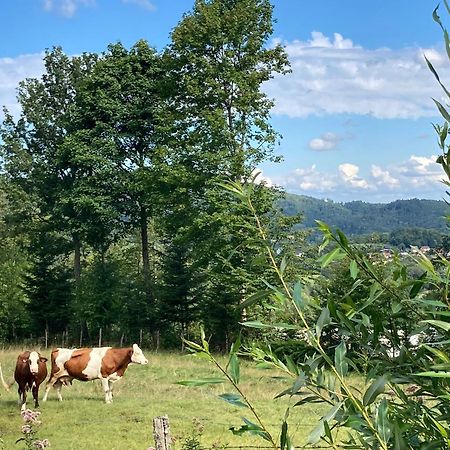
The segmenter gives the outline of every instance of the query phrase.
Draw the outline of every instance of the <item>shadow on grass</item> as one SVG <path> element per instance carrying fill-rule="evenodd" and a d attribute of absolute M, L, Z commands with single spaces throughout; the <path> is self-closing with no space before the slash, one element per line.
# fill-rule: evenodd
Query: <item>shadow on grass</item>
<path fill-rule="evenodd" d="M 16 399 L 1 399 L 1 397 L 0 397 L 2 405 L 2 406 L 9 407 L 17 407 L 19 411 L 21 406 Z"/>

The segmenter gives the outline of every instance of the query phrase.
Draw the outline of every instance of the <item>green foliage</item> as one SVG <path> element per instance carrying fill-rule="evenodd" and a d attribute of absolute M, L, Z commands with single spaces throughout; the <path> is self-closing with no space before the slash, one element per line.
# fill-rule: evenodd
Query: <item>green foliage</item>
<path fill-rule="evenodd" d="M 11 232 L 6 222 L 8 216 L 11 211 L 11 208 L 5 197 L 0 192 L 0 240 L 2 243 L 0 250 L 0 339 L 9 339 L 16 338 L 27 325 L 21 318 L 25 315 L 27 304 L 27 296 L 23 290 L 23 286 L 29 263 L 22 238 Z"/>
<path fill-rule="evenodd" d="M 279 45 L 269 49 L 267 42 L 272 30 L 272 7 L 267 0 L 246 0 L 241 2 L 213 1 L 196 1 L 193 10 L 185 15 L 172 32 L 172 44 L 165 50 L 163 58 L 167 73 L 164 86 L 172 95 L 164 114 L 172 119 L 166 122 L 167 135 L 163 143 L 171 149 L 170 158 L 175 171 L 171 171 L 170 187 L 174 185 L 173 179 L 182 181 L 183 193 L 179 182 L 174 191 L 175 197 L 168 219 L 181 226 L 173 236 L 174 242 L 188 242 L 190 253 L 188 260 L 192 261 L 190 271 L 195 277 L 186 291 L 198 306 L 198 314 L 216 348 L 225 350 L 237 332 L 242 312 L 238 307 L 244 296 L 259 289 L 259 265 L 254 263 L 258 255 L 255 248 L 243 247 L 251 238 L 250 225 L 242 207 L 232 196 L 223 196 L 223 191 L 217 184 L 225 174 L 233 179 L 248 178 L 255 164 L 271 156 L 278 137 L 269 122 L 269 114 L 272 103 L 261 89 L 261 85 L 275 74 L 286 72 L 288 64 L 285 52 Z M 272 209 L 273 192 L 261 187 L 258 192 L 260 213 L 265 214 Z"/>
<path fill-rule="evenodd" d="M 247 207 L 248 215 L 254 218 L 261 244 L 278 281 L 269 285 L 268 297 L 279 306 L 292 305 L 299 320 L 284 323 L 244 321 L 243 326 L 284 330 L 296 330 L 296 336 L 310 347 L 310 352 L 297 362 L 287 355 L 278 355 L 269 348 L 255 346 L 239 352 L 252 357 L 262 365 L 275 367 L 294 379 L 292 385 L 280 393 L 277 397 L 300 398 L 295 407 L 317 402 L 328 405 L 328 410 L 308 437 L 311 444 L 322 440 L 333 448 L 387 449 L 392 448 L 448 448 L 448 358 L 446 350 L 450 329 L 447 319 L 448 285 L 450 281 L 450 262 L 442 256 L 433 261 L 420 253 L 415 262 L 420 269 L 420 274 L 411 273 L 397 256 L 389 265 L 380 264 L 379 258 L 350 243 L 344 233 L 318 221 L 318 226 L 323 235 L 321 264 L 324 276 L 330 277 L 330 284 L 323 291 L 315 289 L 320 301 L 304 303 L 299 284 L 290 282 L 285 278 L 285 263 L 277 261 L 276 253 L 253 205 L 251 186 L 231 182 L 227 187 Z M 274 446 L 285 446 L 289 438 L 289 423 L 286 419 L 281 422 L 280 442 L 265 433 L 264 424 L 246 421 L 242 427 L 233 432 L 254 432 L 271 441 Z M 363 388 L 354 385 L 348 376 L 350 368 L 354 371 L 365 370 L 366 382 Z M 206 355 L 214 363 L 207 347 L 189 342 L 192 351 L 199 355 Z M 429 344 L 416 348 L 411 347 L 409 337 L 418 333 Z M 241 397 L 245 398 L 234 379 L 228 379 Z M 338 430 L 347 430 L 347 436 L 338 435 Z M 254 416 L 258 417 L 251 404 L 247 404 Z M 285 418 L 289 416 L 291 406 L 287 406 Z M 336 263 L 341 269 L 333 274 Z M 387 395 L 387 390 L 392 390 L 392 396 Z M 312 308 L 316 314 L 307 311 Z"/>
<path fill-rule="evenodd" d="M 286 54 L 280 45 L 270 48 L 265 47 L 273 29 L 272 20 L 272 6 L 268 0 L 245 0 L 238 2 L 223 0 L 204 1 L 195 1 L 193 10 L 184 16 L 172 33 L 172 42 L 165 54 L 172 80 L 170 87 L 177 96 L 173 113 L 177 120 L 176 134 L 188 137 L 189 152 L 195 151 L 196 160 L 204 170 L 217 174 L 227 173 L 234 178 L 244 175 L 244 169 L 251 167 L 270 155 L 276 139 L 276 134 L 269 123 L 268 118 L 272 102 L 261 90 L 261 85 L 276 73 L 285 73 L 288 66 Z"/>
<path fill-rule="evenodd" d="M 286 197 L 278 201 L 279 206 L 289 216 L 300 213 L 304 216 L 301 226 L 309 228 L 315 226 L 315 220 L 320 220 L 340 229 L 346 234 L 355 235 L 378 233 L 423 233 L 426 239 L 429 239 L 426 232 L 428 230 L 431 236 L 440 236 L 441 240 L 446 233 L 446 203 L 441 201 L 419 199 L 399 200 L 385 204 L 376 204 L 357 201 L 343 203 L 321 200 L 309 197 L 286 193 Z M 430 245 L 426 241 L 419 245 Z M 416 236 L 413 235 L 412 240 L 417 241 Z M 417 245 L 414 241 L 412 245 Z"/>
<path fill-rule="evenodd" d="M 400 229 L 394 230 L 389 234 L 389 243 L 398 248 L 409 248 L 413 246 L 419 247 L 424 246 L 428 246 L 431 248 L 440 248 L 445 247 L 445 240 L 446 234 L 443 233 L 436 230 L 417 228 L 404 228 Z"/>
<path fill-rule="evenodd" d="M 1 194 L 7 205 L 1 224 L 9 234 L 5 238 L 5 275 L 11 296 L 0 307 L 0 320 L 8 321 L 1 338 L 13 339 L 63 333 L 72 342 L 95 342 L 100 328 L 107 340 L 144 339 L 157 345 L 179 345 L 179 335 L 190 337 L 203 324 L 215 348 L 225 350 L 238 333 L 240 319 L 251 311 L 257 320 L 267 314 L 266 308 L 241 306 L 245 298 L 261 290 L 265 276 L 258 245 L 250 245 L 253 229 L 239 200 L 225 195 L 218 185 L 225 174 L 234 180 L 249 179 L 256 164 L 272 157 L 278 136 L 268 120 L 273 102 L 262 90 L 262 84 L 277 74 L 288 72 L 287 55 L 281 46 L 268 43 L 272 32 L 272 6 L 268 0 L 198 1 L 173 30 L 171 44 L 159 54 L 143 40 L 126 49 L 121 43 L 110 44 L 104 53 L 68 57 L 60 47 L 45 52 L 45 72 L 40 78 L 23 80 L 18 87 L 19 119 L 6 112 L 0 131 Z M 258 211 L 271 229 L 271 235 L 286 261 L 297 252 L 303 236 L 291 230 L 294 220 L 273 212 L 273 203 L 279 192 L 257 185 Z M 300 270 L 298 266 L 285 264 L 288 277 Z"/>

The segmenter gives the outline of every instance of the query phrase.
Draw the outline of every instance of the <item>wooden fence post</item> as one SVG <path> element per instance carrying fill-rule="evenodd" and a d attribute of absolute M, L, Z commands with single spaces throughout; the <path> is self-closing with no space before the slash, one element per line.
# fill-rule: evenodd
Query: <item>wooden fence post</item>
<path fill-rule="evenodd" d="M 155 443 L 155 450 L 171 450 L 171 438 L 170 433 L 169 420 L 167 416 L 159 416 L 153 419 L 153 431 Z"/>

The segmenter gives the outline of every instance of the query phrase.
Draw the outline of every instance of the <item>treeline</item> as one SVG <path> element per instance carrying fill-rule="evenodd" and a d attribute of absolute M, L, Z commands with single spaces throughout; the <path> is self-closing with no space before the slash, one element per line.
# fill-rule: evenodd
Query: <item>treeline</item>
<path fill-rule="evenodd" d="M 139 341 L 144 345 L 180 345 L 180 338 L 202 324 L 216 347 L 225 348 L 239 325 L 242 300 L 260 287 L 261 271 L 259 248 L 246 245 L 253 239 L 247 210 L 220 186 L 222 180 L 250 180 L 253 168 L 262 161 L 270 159 L 278 137 L 268 121 L 272 101 L 261 91 L 261 85 L 275 74 L 288 71 L 288 60 L 281 46 L 265 46 L 272 31 L 272 7 L 268 0 L 199 0 L 173 30 L 169 45 L 159 53 L 143 40 L 128 49 L 119 43 L 112 44 L 102 53 L 70 57 L 59 47 L 45 52 L 45 72 L 40 79 L 26 79 L 18 86 L 19 118 L 6 111 L 1 130 L 0 184 L 0 338 L 1 342 L 48 337 L 70 345 L 85 345 L 98 342 L 100 334 L 104 343 Z M 272 211 L 277 191 L 254 185 L 258 213 L 269 223 L 274 242 L 283 242 L 293 223 Z M 285 252 L 290 246 L 278 245 Z"/>
<path fill-rule="evenodd" d="M 289 194 L 276 202 L 287 216 L 302 215 L 302 220 L 297 227 L 306 228 L 315 227 L 315 221 L 320 220 L 340 229 L 360 242 L 376 242 L 388 244 L 401 248 L 413 245 L 418 246 L 427 245 L 431 247 L 449 247 L 448 236 L 448 228 L 446 218 L 448 214 L 448 204 L 443 201 L 421 199 L 399 200 L 385 204 L 368 203 L 360 201 L 341 203 L 293 194 Z"/>

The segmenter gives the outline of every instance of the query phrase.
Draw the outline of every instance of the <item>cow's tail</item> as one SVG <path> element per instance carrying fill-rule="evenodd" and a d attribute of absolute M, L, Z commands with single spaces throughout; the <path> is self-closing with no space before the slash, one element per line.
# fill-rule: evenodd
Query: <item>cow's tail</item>
<path fill-rule="evenodd" d="M 11 386 L 14 384 L 14 379 L 11 383 L 7 384 L 4 378 L 1 366 L 1 363 L 0 365 L 0 379 L 4 387 L 7 391 L 10 391 Z"/>

